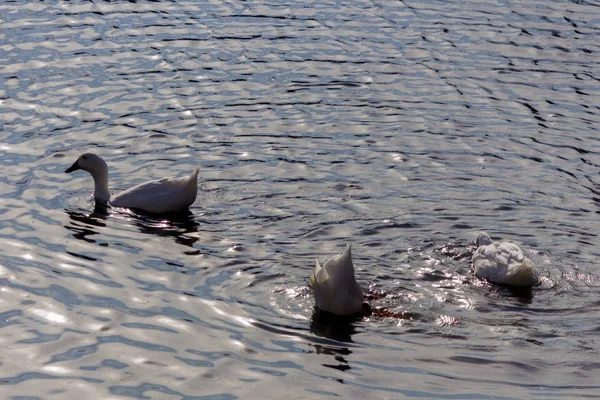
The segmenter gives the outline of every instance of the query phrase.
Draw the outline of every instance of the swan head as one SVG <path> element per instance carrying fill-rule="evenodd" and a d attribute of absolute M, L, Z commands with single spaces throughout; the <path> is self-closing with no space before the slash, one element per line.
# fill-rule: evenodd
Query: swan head
<path fill-rule="evenodd" d="M 107 171 L 107 165 L 103 159 L 99 156 L 93 153 L 85 153 L 80 156 L 69 168 L 65 170 L 65 173 L 70 173 L 77 170 L 83 170 L 88 172 L 94 176 L 95 175 Z"/>
<path fill-rule="evenodd" d="M 476 245 L 478 248 L 485 245 L 489 245 L 493 243 L 489 235 L 485 232 L 480 232 L 477 237 L 476 241 Z"/>
<path fill-rule="evenodd" d="M 89 172 L 92 176 L 94 180 L 95 186 L 94 196 L 96 200 L 104 203 L 108 203 L 110 199 L 110 193 L 108 187 L 108 167 L 104 160 L 99 156 L 93 153 L 85 153 L 80 156 L 70 167 L 65 170 L 65 173 L 70 173 L 77 170 L 83 170 Z"/>

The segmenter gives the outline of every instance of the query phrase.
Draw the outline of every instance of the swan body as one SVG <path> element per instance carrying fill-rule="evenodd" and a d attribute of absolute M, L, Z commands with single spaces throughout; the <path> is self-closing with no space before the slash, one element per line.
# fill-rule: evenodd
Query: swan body
<path fill-rule="evenodd" d="M 367 315 L 371 315 L 371 310 L 369 304 L 364 302 L 362 291 L 355 278 L 354 268 L 351 256 L 351 245 L 348 245 L 344 252 L 333 257 L 328 260 L 321 266 L 318 260 L 316 260 L 316 265 L 313 272 L 310 276 L 311 283 L 314 293 L 315 301 L 316 305 L 320 310 L 343 316 L 356 315 L 360 314 Z"/>
<path fill-rule="evenodd" d="M 79 157 L 75 163 L 64 172 L 69 173 L 80 169 L 89 172 L 93 177 L 95 186 L 94 195 L 96 201 L 118 207 L 136 209 L 153 213 L 171 213 L 186 210 L 194 203 L 197 195 L 197 187 L 198 167 L 191 175 L 182 178 L 168 177 L 139 184 L 116 195 L 112 199 L 108 187 L 108 167 L 104 160 L 98 155 L 91 153 L 85 153 Z"/>
<path fill-rule="evenodd" d="M 493 242 L 487 233 L 481 232 L 478 236 L 476 242 L 477 248 L 473 254 L 472 259 L 473 266 L 476 276 L 483 278 L 493 283 L 524 287 L 536 285 L 539 279 L 533 263 L 523 252 L 517 245 L 507 242 Z"/>

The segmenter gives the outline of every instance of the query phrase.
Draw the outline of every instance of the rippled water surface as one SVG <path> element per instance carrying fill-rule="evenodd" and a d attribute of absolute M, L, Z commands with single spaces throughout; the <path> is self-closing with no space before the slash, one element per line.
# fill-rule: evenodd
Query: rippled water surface
<path fill-rule="evenodd" d="M 600 7 L 596 1 L 308 1 L 302 2 L 199 1 L 107 2 L 1 2 L 0 12 L 0 380 L 2 399 L 172 398 L 344 398 L 537 399 L 598 397 L 600 392 L 600 285 L 598 225 L 600 202 Z M 118 210 L 94 210 L 91 176 L 81 171 L 68 175 L 63 172 L 85 150 L 101 154 L 109 164 L 111 189 L 116 192 L 148 179 L 185 174 L 201 166 L 199 196 L 188 214 L 166 218 Z M 352 242 L 358 280 L 380 314 L 351 324 L 325 325 L 313 318 L 314 301 L 307 280 L 316 256 L 322 261 L 341 251 Z M 526 293 L 493 286 L 474 278 L 469 267 L 474 237 L 479 229 L 526 247 L 543 278 L 542 283 Z"/>

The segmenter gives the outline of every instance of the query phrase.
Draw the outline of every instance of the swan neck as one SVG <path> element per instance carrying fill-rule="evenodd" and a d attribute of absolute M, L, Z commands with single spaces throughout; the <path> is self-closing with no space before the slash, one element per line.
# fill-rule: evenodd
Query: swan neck
<path fill-rule="evenodd" d="M 110 193 L 108 187 L 108 168 L 103 169 L 95 171 L 92 175 L 94 180 L 95 187 L 94 194 L 95 199 L 102 202 L 108 203 L 110 200 Z"/>

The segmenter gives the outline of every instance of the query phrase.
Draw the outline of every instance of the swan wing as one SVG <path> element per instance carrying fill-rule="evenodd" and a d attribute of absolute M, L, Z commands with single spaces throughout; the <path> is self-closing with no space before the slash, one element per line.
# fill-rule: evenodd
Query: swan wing
<path fill-rule="evenodd" d="M 533 264 L 520 248 L 516 244 L 505 242 L 501 242 L 479 247 L 473 254 L 473 265 L 475 273 L 478 277 L 486 279 L 492 282 L 516 286 L 531 286 L 538 282 L 538 277 Z"/>
<path fill-rule="evenodd" d="M 155 213 L 164 213 L 181 211 L 188 208 L 195 201 L 197 194 L 197 176 L 200 169 L 197 168 L 190 176 L 182 178 L 170 177 L 160 179 L 147 182 L 137 185 L 118 194 L 111 201 L 112 206 L 137 209 Z"/>

